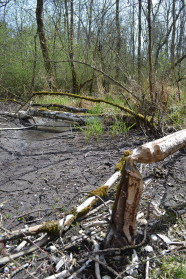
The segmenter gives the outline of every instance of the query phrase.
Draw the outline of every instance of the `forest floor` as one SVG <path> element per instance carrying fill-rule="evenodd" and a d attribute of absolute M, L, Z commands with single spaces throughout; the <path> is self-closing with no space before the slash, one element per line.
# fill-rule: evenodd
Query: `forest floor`
<path fill-rule="evenodd" d="M 106 131 L 99 140 L 93 136 L 87 141 L 84 135 L 79 132 L 66 131 L 62 133 L 53 133 L 36 130 L 0 130 L 0 197 L 1 233 L 39 224 L 47 221 L 60 219 L 65 209 L 71 209 L 81 203 L 86 196 L 87 192 L 95 189 L 102 185 L 115 171 L 116 165 L 122 156 L 124 150 L 133 149 L 149 140 L 138 129 L 134 129 L 125 134 L 120 134 L 116 136 L 109 135 Z M 185 185 L 185 150 L 183 149 L 159 163 L 148 165 L 140 165 L 139 169 L 142 174 L 145 184 L 140 210 L 146 216 L 148 202 L 151 201 L 152 207 L 160 215 L 167 208 L 172 208 L 172 212 L 177 212 L 177 206 L 185 203 L 186 190 Z M 0 267 L 0 278 L 43 278 L 66 269 L 78 270 L 90 257 L 82 255 L 90 251 L 92 244 L 83 240 L 80 244 L 72 246 L 64 252 L 58 239 L 52 241 L 33 255 L 24 257 Z M 175 229 L 181 226 L 176 236 L 176 232 L 169 233 L 169 236 L 182 242 L 185 241 L 184 232 L 185 213 L 181 217 L 176 214 L 175 223 L 167 224 L 162 223 L 157 226 L 149 229 L 149 244 L 153 247 L 150 237 L 153 229 L 153 234 L 158 232 L 164 234 L 176 225 Z M 103 266 L 101 271 L 102 275 L 107 275 L 111 278 L 117 278 L 116 274 L 122 273 L 122 251 L 119 255 L 109 256 L 108 265 L 118 272 L 115 274 Z M 93 260 L 76 278 L 95 278 Z M 3 116 L 0 120 L 0 128 L 11 127 L 23 127 L 18 120 L 7 121 Z M 19 240 L 12 243 L 2 243 L 0 258 L 5 251 L 11 253 L 20 242 Z M 72 242 L 73 237 L 77 236 L 82 229 L 81 222 L 70 231 L 70 238 L 66 238 L 66 245 Z M 168 249 L 168 244 L 161 240 L 153 249 L 153 256 L 158 254 L 157 249 L 162 250 Z M 137 273 L 127 273 L 137 278 L 145 278 L 144 263 L 142 268 L 138 268 Z M 13 107 L 1 105 L 1 110 L 13 110 Z M 56 264 L 63 257 L 64 263 L 57 269 Z M 113 187 L 108 198 L 113 199 Z M 100 233 L 97 237 L 97 241 L 104 237 Z M 158 217 L 152 214 L 152 223 Z M 151 262 L 150 265 L 158 267 L 158 263 Z M 25 263 L 29 263 L 28 267 L 20 269 Z M 129 251 L 127 257 L 131 257 L 133 253 Z M 53 246 L 57 247 L 55 251 L 51 251 Z M 155 278 L 165 278 L 156 276 Z"/>

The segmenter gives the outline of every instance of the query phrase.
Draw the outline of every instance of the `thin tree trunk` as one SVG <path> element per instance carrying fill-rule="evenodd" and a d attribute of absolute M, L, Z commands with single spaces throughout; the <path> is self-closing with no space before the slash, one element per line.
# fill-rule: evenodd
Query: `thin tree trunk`
<path fill-rule="evenodd" d="M 185 22 L 184 17 L 185 19 L 184 14 L 185 16 L 184 12 L 183 15 L 181 17 L 180 22 L 181 20 L 180 24 L 180 28 L 179 37 L 177 48 L 177 60 L 181 55 L 182 57 L 182 53 L 184 54 L 182 51 L 182 47 L 184 44 L 183 45 L 184 37 L 184 32 Z"/>
<path fill-rule="evenodd" d="M 131 29 L 132 37 L 132 72 L 134 78 L 135 72 L 135 4 L 133 0 L 132 13 L 132 31 Z"/>
<path fill-rule="evenodd" d="M 166 29 L 168 32 L 169 28 L 169 20 L 170 8 L 170 4 L 169 0 L 166 4 Z M 165 48 L 165 52 L 167 60 L 168 60 L 169 54 L 169 41 L 167 40 Z M 156 63 L 155 66 L 156 68 Z"/>
<path fill-rule="evenodd" d="M 87 38 L 88 42 L 88 46 L 90 46 L 91 35 L 92 25 L 92 18 L 93 4 L 93 0 L 90 1 L 89 12 L 89 14 L 88 25 L 89 23 L 88 28 L 88 37 Z"/>
<path fill-rule="evenodd" d="M 72 92 L 75 94 L 77 94 L 79 90 L 79 89 L 76 72 L 75 70 L 74 55 L 74 15 L 73 0 L 70 0 L 70 23 L 69 25 L 68 10 L 68 5 L 67 0 L 65 0 L 66 19 L 67 33 L 68 40 L 69 54 L 70 64 L 72 76 L 72 87 L 73 85 Z"/>
<path fill-rule="evenodd" d="M 78 7 L 78 21 L 77 36 L 77 41 L 79 41 L 81 37 L 80 35 L 81 25 L 81 0 L 79 0 Z"/>
<path fill-rule="evenodd" d="M 142 31 L 141 20 L 142 2 L 143 1 L 139 0 L 138 5 L 139 3 L 139 7 L 138 10 L 139 8 L 138 23 L 138 81 L 140 85 L 141 82 L 141 35 Z"/>
<path fill-rule="evenodd" d="M 119 75 L 119 59 L 120 55 L 121 43 L 120 25 L 119 16 L 119 4 L 120 4 L 119 0 L 116 0 L 116 33 L 117 37 L 116 41 L 117 39 L 116 46 L 116 79 L 118 79 Z"/>
<path fill-rule="evenodd" d="M 151 17 L 151 0 L 148 0 L 148 25 L 149 39 L 148 52 L 149 68 L 149 85 L 151 101 L 153 102 L 154 101 L 153 90 L 153 83 L 152 78 L 153 80 L 152 74 L 153 76 L 152 69 L 152 34 Z"/>
<path fill-rule="evenodd" d="M 39 35 L 40 43 L 41 48 L 44 60 L 44 64 L 47 74 L 47 81 L 50 89 L 52 90 L 56 90 L 56 85 L 54 73 L 52 63 L 50 62 L 50 58 L 49 51 L 47 45 L 47 41 L 45 35 L 43 20 L 42 15 L 43 17 L 43 0 L 37 0 L 36 16 L 37 22 L 37 31 Z"/>
<path fill-rule="evenodd" d="M 167 32 L 163 41 L 164 42 L 159 43 L 159 45 L 156 51 L 155 60 L 155 64 L 154 62 L 155 68 L 156 70 L 158 66 L 158 60 L 159 54 L 163 46 L 167 43 L 168 43 L 170 33 L 171 33 L 173 27 L 173 23 L 172 23 L 167 31 Z M 177 15 L 176 14 L 175 22 L 177 21 L 180 15 L 180 14 L 184 8 L 185 7 L 184 4 L 183 4 L 179 11 Z"/>
<path fill-rule="evenodd" d="M 172 34 L 171 49 L 171 63 L 172 67 L 174 65 L 175 57 L 175 38 L 176 26 L 175 11 L 175 0 L 173 0 L 173 6 L 172 10 L 173 24 Z"/>

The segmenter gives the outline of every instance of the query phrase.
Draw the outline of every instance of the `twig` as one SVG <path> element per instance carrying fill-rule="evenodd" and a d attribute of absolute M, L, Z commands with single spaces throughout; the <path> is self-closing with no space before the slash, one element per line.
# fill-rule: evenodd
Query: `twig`
<path fill-rule="evenodd" d="M 90 258 L 95 261 L 102 265 L 103 266 L 115 275 L 119 278 L 124 278 L 122 276 L 113 269 L 101 261 L 96 258 L 91 256 Z"/>
<path fill-rule="evenodd" d="M 99 257 L 98 253 L 95 257 L 96 261 L 95 262 L 95 273 L 96 279 L 101 279 L 100 271 L 99 262 Z M 94 246 L 94 250 L 95 252 L 99 250 L 99 244 L 93 239 L 91 239 L 92 242 Z"/>
<path fill-rule="evenodd" d="M 68 279 L 72 279 L 76 278 L 76 276 L 84 270 L 92 261 L 92 259 L 88 259 L 80 269 L 72 274 L 69 278 L 68 276 Z M 48 278 L 46 279 L 50 279 L 52 278 Z M 57 278 L 59 278 L 58 276 Z"/>
<path fill-rule="evenodd" d="M 0 131 L 9 130 L 21 130 L 32 129 L 37 127 L 37 125 L 32 125 L 27 127 L 22 127 L 14 128 L 16 127 L 12 128 L 0 128 Z"/>
<path fill-rule="evenodd" d="M 145 272 L 145 279 L 149 279 L 149 266 L 150 262 L 149 261 L 149 257 L 147 257 L 146 265 Z"/>
<path fill-rule="evenodd" d="M 55 274 L 44 279 L 55 279 L 60 278 L 61 279 L 65 278 L 70 275 L 70 272 L 67 270 L 63 270 L 62 272 Z"/>
<path fill-rule="evenodd" d="M 27 255 L 34 252 L 35 251 L 41 246 L 42 246 L 48 242 L 49 238 L 46 234 L 36 245 L 33 245 L 27 249 L 23 251 L 21 251 L 17 253 L 3 257 L 4 258 L 0 258 L 0 265 L 3 265 L 21 256 Z"/>

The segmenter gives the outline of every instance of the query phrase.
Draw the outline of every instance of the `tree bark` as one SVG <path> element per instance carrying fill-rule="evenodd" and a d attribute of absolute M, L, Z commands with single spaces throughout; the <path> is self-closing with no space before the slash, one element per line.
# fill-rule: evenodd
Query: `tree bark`
<path fill-rule="evenodd" d="M 119 15 L 119 0 L 116 0 L 116 37 L 117 35 L 116 42 L 116 79 L 118 79 L 119 75 L 119 60 L 120 56 L 121 40 L 120 26 Z"/>
<path fill-rule="evenodd" d="M 151 41 L 152 37 L 152 33 L 151 18 L 151 0 L 148 0 L 148 26 L 149 38 L 148 53 L 149 69 L 149 85 L 151 101 L 153 102 L 154 101 L 153 90 L 152 72 L 152 39 Z"/>
<path fill-rule="evenodd" d="M 131 245 L 135 244 L 135 242 L 137 231 L 136 217 L 142 193 L 143 188 L 142 177 L 141 175 L 135 166 L 136 162 L 141 163 L 150 163 L 157 162 L 163 160 L 168 156 L 174 153 L 181 148 L 186 147 L 186 129 L 172 134 L 157 140 L 145 144 L 133 150 L 132 155 L 127 157 L 127 153 L 123 159 L 124 163 L 122 170 L 122 175 L 120 183 L 117 190 L 117 195 L 114 206 L 111 220 L 111 224 L 106 237 L 105 242 L 105 248 L 116 248 L 120 248 L 129 244 Z"/>
<path fill-rule="evenodd" d="M 110 247 L 117 248 L 125 246 L 129 244 L 135 244 L 136 233 L 137 231 L 136 218 L 141 197 L 143 189 L 143 184 L 141 175 L 134 164 L 134 160 L 127 159 L 127 160 L 122 170 L 122 177 L 120 183 L 118 187 L 116 200 L 114 206 L 111 222 L 111 227 L 107 235 L 105 243 L 105 248 Z"/>
<path fill-rule="evenodd" d="M 65 0 L 66 19 L 67 27 L 67 34 L 68 42 L 69 54 L 70 64 L 72 76 L 72 92 L 75 94 L 77 94 L 79 90 L 79 84 L 78 86 L 77 76 L 75 68 L 74 55 L 74 4 L 73 0 L 70 0 L 70 23 L 69 25 L 68 9 L 68 5 L 67 0 Z"/>
<path fill-rule="evenodd" d="M 141 22 L 141 14 L 142 6 L 142 2 L 143 1 L 139 0 L 139 6 L 138 10 L 139 8 L 138 23 L 138 81 L 140 85 L 141 82 L 141 35 L 142 31 Z"/>
<path fill-rule="evenodd" d="M 131 37 L 132 41 L 131 39 L 132 43 L 132 74 L 134 78 L 135 74 L 135 4 L 133 0 L 132 11 L 132 22 L 131 35 L 132 39 Z"/>
<path fill-rule="evenodd" d="M 172 16 L 173 20 L 173 25 L 172 34 L 171 49 L 171 64 L 173 67 L 175 60 L 175 39 L 176 25 L 175 10 L 175 0 L 173 0 Z"/>
<path fill-rule="evenodd" d="M 37 31 L 39 36 L 40 42 L 40 44 L 44 60 L 44 64 L 47 74 L 47 80 L 49 87 L 51 90 L 55 90 L 57 89 L 55 79 L 52 63 L 51 64 L 49 52 L 47 45 L 47 41 L 45 36 L 44 25 L 42 17 L 43 13 L 43 0 L 37 0 L 36 16 L 37 22 Z"/>

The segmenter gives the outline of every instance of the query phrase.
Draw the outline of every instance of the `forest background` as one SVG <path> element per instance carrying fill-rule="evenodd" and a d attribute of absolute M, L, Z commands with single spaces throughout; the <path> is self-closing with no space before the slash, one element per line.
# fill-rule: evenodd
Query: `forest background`
<path fill-rule="evenodd" d="M 24 101 L 30 97 L 33 91 L 47 90 L 52 91 L 62 91 L 102 98 L 113 101 L 119 97 L 119 102 L 138 112 L 153 116 L 156 112 L 161 121 L 166 112 L 176 125 L 183 125 L 185 77 L 185 0 L 177 0 L 137 1 L 131 0 L 122 1 L 90 0 L 86 1 L 64 0 L 39 1 L 19 0 L 0 1 L 0 94 L 2 98 L 12 97 Z"/>

